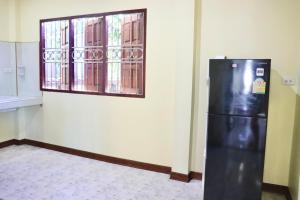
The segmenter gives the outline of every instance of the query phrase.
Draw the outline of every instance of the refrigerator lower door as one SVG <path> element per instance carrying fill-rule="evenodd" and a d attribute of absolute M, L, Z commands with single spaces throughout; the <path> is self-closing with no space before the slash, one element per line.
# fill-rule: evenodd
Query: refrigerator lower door
<path fill-rule="evenodd" d="M 266 130 L 267 121 L 263 118 L 255 118 L 234 116 L 216 115 L 209 115 L 207 145 L 204 193 L 204 200 L 261 200 L 261 192 L 263 173 Z"/>

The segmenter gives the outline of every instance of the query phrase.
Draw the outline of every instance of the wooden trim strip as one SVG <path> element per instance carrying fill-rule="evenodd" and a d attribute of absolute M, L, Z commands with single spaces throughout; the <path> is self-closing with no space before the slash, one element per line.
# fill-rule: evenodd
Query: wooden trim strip
<path fill-rule="evenodd" d="M 48 22 L 60 20 L 67 20 L 77 18 L 86 18 L 97 17 L 105 15 L 109 15 L 124 14 L 128 14 L 144 12 L 148 9 L 147 8 L 143 8 L 141 9 L 123 10 L 116 11 L 110 12 L 106 12 L 90 14 L 78 15 L 69 16 L 65 17 L 60 17 L 54 18 L 42 19 L 39 21 L 44 22 Z"/>
<path fill-rule="evenodd" d="M 2 148 L 7 147 L 12 145 L 16 145 L 16 144 L 18 140 L 14 139 L 6 141 L 3 142 L 0 142 L 0 148 Z"/>
<path fill-rule="evenodd" d="M 289 188 L 286 186 L 277 185 L 268 183 L 263 183 L 262 187 L 264 191 L 272 193 L 282 194 L 285 195 L 286 199 L 288 200 L 292 200 L 292 198 Z"/>
<path fill-rule="evenodd" d="M 192 180 L 193 179 L 202 181 L 203 176 L 202 173 L 198 172 L 191 171 L 189 175 L 190 180 Z"/>
<path fill-rule="evenodd" d="M 38 147 L 56 151 L 69 154 L 87 158 L 106 162 L 125 166 L 141 169 L 157 172 L 159 173 L 170 174 L 171 170 L 171 167 L 164 166 L 146 163 L 130 160 L 119 158 L 103 155 L 74 149 L 56 145 L 25 139 L 21 140 L 20 140 L 19 144 L 24 144 Z"/>
<path fill-rule="evenodd" d="M 190 180 L 190 179 L 189 175 L 179 173 L 175 172 L 171 172 L 170 175 L 170 179 L 173 180 L 184 182 L 188 183 Z"/>
<path fill-rule="evenodd" d="M 202 173 L 198 172 L 195 172 L 191 171 L 188 175 L 175 172 L 171 172 L 170 177 L 170 179 L 179 181 L 184 182 L 189 182 L 194 179 L 196 180 L 200 180 L 201 182 L 202 178 Z"/>

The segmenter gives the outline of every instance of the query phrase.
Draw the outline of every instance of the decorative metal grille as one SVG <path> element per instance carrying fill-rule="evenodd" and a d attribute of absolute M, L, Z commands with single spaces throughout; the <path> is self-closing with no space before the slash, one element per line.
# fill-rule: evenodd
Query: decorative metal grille
<path fill-rule="evenodd" d="M 145 21 L 143 12 L 136 13 L 105 15 L 99 15 L 98 17 L 68 18 L 68 20 L 48 21 L 42 23 L 43 38 L 42 43 L 43 81 L 43 88 L 48 89 L 52 89 L 87 92 L 125 94 L 136 95 L 142 95 L 144 92 L 144 63 Z"/>
<path fill-rule="evenodd" d="M 103 47 L 101 46 L 87 46 L 83 47 L 73 47 L 74 50 L 73 51 L 72 56 L 75 64 L 77 62 L 92 63 L 103 63 L 104 61 L 104 54 Z M 87 56 L 88 55 L 90 56 Z"/>
<path fill-rule="evenodd" d="M 141 46 L 122 46 L 124 47 L 118 46 L 108 46 L 107 49 L 107 62 L 112 62 L 131 63 L 142 63 L 143 61 L 143 46 L 139 45 Z"/>
<path fill-rule="evenodd" d="M 68 48 L 64 48 L 58 49 L 60 48 L 44 48 L 43 57 L 43 62 L 46 63 L 68 63 L 68 58 L 69 50 Z"/>
<path fill-rule="evenodd" d="M 92 63 L 102 63 L 105 61 L 110 62 L 133 63 L 139 63 L 143 62 L 143 47 L 141 46 L 137 47 L 131 46 L 126 47 L 116 46 L 108 46 L 107 49 L 106 55 L 104 58 L 104 54 L 103 47 L 101 46 L 87 46 L 85 47 L 73 47 L 74 51 L 73 49 L 72 57 L 75 63 L 77 62 Z M 45 52 L 46 54 L 43 58 L 49 62 L 57 60 L 59 61 L 63 56 L 64 58 L 67 52 L 68 54 L 68 50 L 49 50 Z M 124 57 L 123 58 L 122 54 L 126 54 L 128 56 Z M 88 53 L 90 58 L 85 58 Z"/>
<path fill-rule="evenodd" d="M 44 22 L 43 25 L 44 38 L 43 45 L 42 59 L 44 67 L 44 78 L 43 87 L 49 89 L 68 90 L 69 80 L 69 22 L 66 20 L 60 20 L 62 21 Z"/>

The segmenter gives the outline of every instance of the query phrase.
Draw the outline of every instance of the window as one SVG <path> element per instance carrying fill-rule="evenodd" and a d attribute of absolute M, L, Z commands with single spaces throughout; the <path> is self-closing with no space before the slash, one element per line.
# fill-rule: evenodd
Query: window
<path fill-rule="evenodd" d="M 137 10 L 109 13 L 53 19 L 41 20 L 40 26 L 41 46 L 40 52 L 41 78 L 41 90 L 62 92 L 107 95 L 141 97 L 145 97 L 145 80 L 146 14 L 146 9 L 141 10 Z"/>

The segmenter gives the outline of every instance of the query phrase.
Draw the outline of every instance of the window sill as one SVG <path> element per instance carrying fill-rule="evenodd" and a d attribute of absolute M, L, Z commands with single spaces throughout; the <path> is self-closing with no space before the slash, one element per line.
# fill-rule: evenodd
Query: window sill
<path fill-rule="evenodd" d="M 110 96 L 121 97 L 138 98 L 145 98 L 145 94 L 141 95 L 131 94 L 113 93 L 105 93 L 93 92 L 77 91 L 58 90 L 54 89 L 41 89 L 41 91 L 46 92 L 56 92 L 61 93 L 78 94 L 92 95 L 105 96 Z"/>

